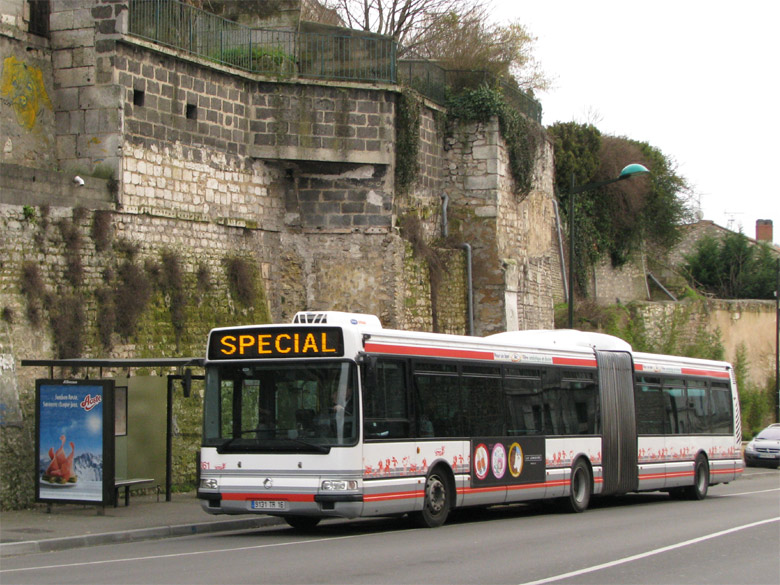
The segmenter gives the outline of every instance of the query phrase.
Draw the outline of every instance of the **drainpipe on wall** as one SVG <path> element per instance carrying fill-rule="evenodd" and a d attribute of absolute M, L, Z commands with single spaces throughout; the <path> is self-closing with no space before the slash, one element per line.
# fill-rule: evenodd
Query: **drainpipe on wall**
<path fill-rule="evenodd" d="M 447 213 L 449 198 L 446 192 L 441 195 L 442 203 L 442 212 L 441 229 L 443 238 L 448 238 L 448 226 Z"/>
<path fill-rule="evenodd" d="M 472 248 L 468 243 L 464 243 L 459 246 L 466 250 L 467 262 L 467 300 L 468 322 L 468 334 L 472 336 L 474 335 L 474 322 L 473 299 L 472 261 Z"/>
<path fill-rule="evenodd" d="M 561 273 L 563 286 L 564 298 L 568 304 L 569 297 L 566 264 L 563 246 L 561 224 L 558 203 L 554 198 L 552 201 L 554 206 L 555 211 L 556 227 L 558 239 L 558 248 L 561 267 Z"/>

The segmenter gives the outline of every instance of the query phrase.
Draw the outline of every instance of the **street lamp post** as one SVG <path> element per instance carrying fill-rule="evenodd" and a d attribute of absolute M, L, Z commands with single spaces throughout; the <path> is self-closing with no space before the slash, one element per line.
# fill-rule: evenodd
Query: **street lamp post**
<path fill-rule="evenodd" d="M 650 172 L 645 166 L 635 163 L 625 166 L 618 177 L 604 181 L 591 183 L 576 187 L 573 172 L 571 178 L 571 188 L 569 192 L 569 227 L 570 235 L 569 258 L 569 277 L 568 287 L 569 291 L 568 308 L 568 327 L 573 330 L 574 310 L 574 244 L 575 240 L 574 217 L 574 203 L 575 195 L 590 190 L 595 189 L 642 174 L 647 174 Z"/>

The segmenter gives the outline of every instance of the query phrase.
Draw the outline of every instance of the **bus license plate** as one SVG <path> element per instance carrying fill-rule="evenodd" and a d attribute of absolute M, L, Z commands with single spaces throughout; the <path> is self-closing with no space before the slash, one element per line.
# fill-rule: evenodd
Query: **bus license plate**
<path fill-rule="evenodd" d="M 274 510 L 286 510 L 286 502 L 278 500 L 251 500 L 251 509 Z"/>

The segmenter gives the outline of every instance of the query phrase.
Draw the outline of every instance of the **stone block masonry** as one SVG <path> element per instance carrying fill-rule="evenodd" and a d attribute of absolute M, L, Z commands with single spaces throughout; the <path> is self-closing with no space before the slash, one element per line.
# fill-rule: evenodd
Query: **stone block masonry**
<path fill-rule="evenodd" d="M 385 90 L 354 89 L 324 85 L 299 85 L 259 84 L 252 97 L 252 125 L 253 143 L 247 152 L 251 157 L 273 160 L 277 159 L 338 162 L 390 165 L 393 161 L 394 147 L 394 94 Z"/>

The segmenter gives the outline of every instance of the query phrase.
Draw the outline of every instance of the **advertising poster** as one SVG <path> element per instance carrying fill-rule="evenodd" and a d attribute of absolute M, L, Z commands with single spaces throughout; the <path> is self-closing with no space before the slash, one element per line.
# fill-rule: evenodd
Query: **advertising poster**
<path fill-rule="evenodd" d="M 472 478 L 475 485 L 510 485 L 541 482 L 545 482 L 545 441 L 543 436 L 527 437 L 476 438 L 472 440 Z"/>
<path fill-rule="evenodd" d="M 36 388 L 36 500 L 108 504 L 112 504 L 114 475 L 114 427 L 113 382 L 104 380 L 37 380 Z"/>

